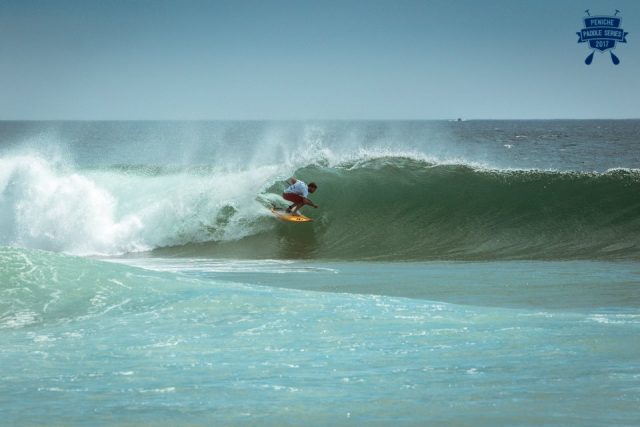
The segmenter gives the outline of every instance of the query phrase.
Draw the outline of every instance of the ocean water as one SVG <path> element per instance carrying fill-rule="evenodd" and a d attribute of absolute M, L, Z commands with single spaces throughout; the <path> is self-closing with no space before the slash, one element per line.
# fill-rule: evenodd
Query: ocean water
<path fill-rule="evenodd" d="M 0 419 L 8 425 L 474 425 L 637 425 L 640 414 L 640 120 L 602 121 L 323 122 L 0 122 Z M 269 204 L 284 204 L 279 195 L 292 175 L 320 186 L 312 198 L 321 208 L 303 208 L 315 221 L 308 224 L 282 224 L 268 213 Z"/>

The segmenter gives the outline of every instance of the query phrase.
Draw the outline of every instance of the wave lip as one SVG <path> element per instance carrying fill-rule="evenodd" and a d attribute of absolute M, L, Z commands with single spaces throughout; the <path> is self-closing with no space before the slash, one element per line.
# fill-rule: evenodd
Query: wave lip
<path fill-rule="evenodd" d="M 513 171 L 478 169 L 463 165 L 432 165 L 405 159 L 384 159 L 355 171 L 349 178 L 354 184 L 340 201 L 339 212 L 355 213 L 362 207 L 364 211 L 362 216 L 369 219 L 364 229 L 355 221 L 345 224 L 341 234 L 347 248 L 362 253 L 398 259 L 465 259 L 528 258 L 541 259 L 637 257 L 640 225 L 640 174 L 631 170 L 620 170 L 603 173 L 558 172 L 533 170 Z M 367 248 L 365 241 L 377 242 L 383 249 Z M 356 248 L 352 242 L 359 242 Z"/>
<path fill-rule="evenodd" d="M 50 162 L 38 156 L 18 156 L 0 158 L 0 231 L 0 244 L 10 244 L 18 246 L 75 253 L 110 253 L 119 242 L 129 239 L 126 249 L 135 250 L 138 244 L 130 238 L 141 225 L 139 219 L 134 215 L 126 215 L 116 220 L 117 200 L 107 191 L 85 175 L 74 171 L 60 171 Z"/>
<path fill-rule="evenodd" d="M 494 169 L 481 165 L 439 161 L 410 153 L 392 153 L 382 150 L 325 162 L 324 155 L 307 165 L 290 171 L 287 166 L 266 165 L 240 170 L 201 167 L 180 169 L 133 166 L 78 170 L 57 168 L 42 158 L 30 156 L 0 158 L 0 244 L 80 254 L 114 255 L 144 251 L 163 256 L 292 259 L 299 258 L 393 260 L 573 259 L 638 259 L 640 254 L 640 170 L 617 168 L 602 172 L 579 172 Z M 305 210 L 316 221 L 305 225 L 281 224 L 264 208 L 271 203 L 284 204 L 280 197 L 285 185 L 282 180 L 292 174 L 320 185 L 313 198 L 322 208 Z"/>
<path fill-rule="evenodd" d="M 233 171 L 204 168 L 179 169 L 137 166 L 77 170 L 60 166 L 37 155 L 0 157 L 0 244 L 80 255 L 114 255 L 151 250 L 155 248 L 208 241 L 237 239 L 256 231 L 255 218 L 265 215 L 262 206 L 255 197 L 262 187 L 273 181 L 274 168 L 268 166 L 244 171 Z"/>
<path fill-rule="evenodd" d="M 334 166 L 311 165 L 296 171 L 297 175 L 310 177 L 321 185 L 313 199 L 322 206 L 320 210 L 306 209 L 317 220 L 308 226 L 280 225 L 233 242 L 210 242 L 155 250 L 161 256 L 191 256 L 257 258 L 311 258 L 357 260 L 483 260 L 508 259 L 640 259 L 640 172 L 632 169 L 612 169 L 604 173 L 531 170 L 499 170 L 460 164 L 440 164 L 409 156 L 383 156 L 350 160 Z M 274 184 L 267 191 L 278 194 L 281 184 Z"/>

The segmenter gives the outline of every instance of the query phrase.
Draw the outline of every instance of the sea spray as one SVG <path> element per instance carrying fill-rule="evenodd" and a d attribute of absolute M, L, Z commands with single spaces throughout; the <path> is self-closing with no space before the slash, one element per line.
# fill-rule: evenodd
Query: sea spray
<path fill-rule="evenodd" d="M 7 425 L 362 425 L 634 425 L 639 418 L 638 210 L 639 121 L 343 122 L 0 122 L 1 239 L 0 262 L 0 412 Z M 322 207 L 304 211 L 316 221 L 304 227 L 277 222 L 264 206 L 281 202 L 282 180 L 292 175 L 320 184 L 312 199 Z M 121 254 L 103 261 L 59 252 Z M 102 214 L 103 230 L 83 226 Z M 24 206 L 57 207 L 48 211 L 33 209 L 27 221 Z"/>
<path fill-rule="evenodd" d="M 114 211 L 117 200 L 90 179 L 76 171 L 57 172 L 52 164 L 45 159 L 35 156 L 0 157 L 0 243 L 57 251 L 66 251 L 78 253 L 110 253 L 117 241 L 128 240 L 127 247 L 131 251 L 138 247 L 132 236 L 141 226 L 139 219 L 134 215 L 126 215 L 119 220 L 115 219 Z"/>
<path fill-rule="evenodd" d="M 273 180 L 264 180 L 274 173 L 273 168 L 258 168 L 247 171 L 201 173 L 201 171 L 176 171 L 149 173 L 154 168 L 121 168 L 90 170 L 77 170 L 61 169 L 37 155 L 1 157 L 0 163 L 0 244 L 88 255 L 107 255 L 148 250 L 159 247 L 209 241 L 237 239 L 260 229 L 255 219 L 265 214 L 255 197 L 262 187 L 272 184 Z"/>
<path fill-rule="evenodd" d="M 2 244 L 82 254 L 116 254 L 154 250 L 167 254 L 215 257 L 421 260 L 432 259 L 590 259 L 635 258 L 639 255 L 640 176 L 637 170 L 617 169 L 601 173 L 489 169 L 465 164 L 431 163 L 419 155 L 374 151 L 348 155 L 341 163 L 318 160 L 292 171 L 287 166 L 265 165 L 242 170 L 217 167 L 165 167 L 137 165 L 61 170 L 41 158 L 31 156 L 3 157 L 0 189 L 2 210 L 0 235 Z M 322 208 L 306 211 L 317 220 L 311 225 L 286 226 L 271 217 L 266 206 L 280 203 L 285 177 L 291 174 L 320 183 L 314 199 Z"/>

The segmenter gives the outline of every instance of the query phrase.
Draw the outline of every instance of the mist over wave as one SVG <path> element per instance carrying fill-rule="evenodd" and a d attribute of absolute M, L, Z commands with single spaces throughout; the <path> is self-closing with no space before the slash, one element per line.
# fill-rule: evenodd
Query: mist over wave
<path fill-rule="evenodd" d="M 243 171 L 204 173 L 200 170 L 174 170 L 166 171 L 153 167 L 120 167 L 84 170 L 77 170 L 59 166 L 39 156 L 27 155 L 0 158 L 0 244 L 64 252 L 81 255 L 106 255 L 149 250 L 158 247 L 206 241 L 236 239 L 256 231 L 255 216 L 263 213 L 263 206 L 256 201 L 256 196 L 274 171 L 269 167 Z"/>
<path fill-rule="evenodd" d="M 600 173 L 488 169 L 462 164 L 434 163 L 420 154 L 359 151 L 340 158 L 329 150 L 320 150 L 315 160 L 305 165 L 275 164 L 236 169 L 214 166 L 115 165 L 96 168 L 73 168 L 32 154 L 0 157 L 0 244 L 86 255 L 113 255 L 144 251 L 173 256 L 411 260 L 440 259 L 511 259 L 638 258 L 640 246 L 640 175 L 637 170 L 618 169 Z M 280 195 L 285 186 L 283 180 L 293 174 L 320 185 L 313 198 L 321 209 L 304 208 L 316 221 L 305 225 L 282 224 L 274 219 L 265 207 L 272 203 L 284 205 Z"/>
<path fill-rule="evenodd" d="M 161 425 L 166 424 L 292 424 L 294 420 L 319 419 L 322 424 L 411 423 L 433 419 L 455 425 L 461 411 L 481 424 L 520 423 L 528 410 L 530 424 L 557 423 L 633 425 L 638 416 L 636 394 L 628 392 L 637 383 L 640 352 L 637 342 L 640 296 L 637 292 L 640 226 L 640 153 L 637 149 L 638 122 L 343 122 L 337 123 L 191 122 L 0 122 L 0 313 L 3 419 L 8 425 L 91 424 Z M 267 208 L 271 203 L 284 205 L 281 194 L 290 175 L 319 184 L 312 198 L 321 208 L 303 208 L 314 222 L 294 225 L 276 220 Z"/>
<path fill-rule="evenodd" d="M 235 242 L 215 242 L 159 251 L 167 255 L 190 255 L 257 257 L 401 260 L 572 259 L 637 259 L 640 254 L 640 173 L 636 170 L 617 169 L 602 173 L 502 170 L 486 170 L 463 165 L 439 165 L 405 157 L 382 157 L 331 168 L 316 165 L 298 170 L 299 175 L 312 177 L 320 186 L 315 200 L 322 206 L 317 210 L 305 208 L 317 220 L 306 228 L 278 224 L 267 232 L 257 233 Z M 275 192 L 280 186 L 274 185 L 270 190 Z"/>

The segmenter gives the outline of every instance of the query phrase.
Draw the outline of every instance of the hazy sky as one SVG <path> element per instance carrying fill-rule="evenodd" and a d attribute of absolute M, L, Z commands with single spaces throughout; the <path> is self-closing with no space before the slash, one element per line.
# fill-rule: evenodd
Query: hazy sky
<path fill-rule="evenodd" d="M 0 0 L 0 119 L 408 119 L 479 118 L 640 118 L 640 0 L 516 1 L 443 0 L 333 1 L 230 1 Z M 628 43 L 618 45 L 615 51 L 622 64 L 613 66 L 609 53 L 597 54 L 589 67 L 582 62 L 591 50 L 576 41 L 587 8 L 594 14 L 612 14 L 619 8 Z"/>

